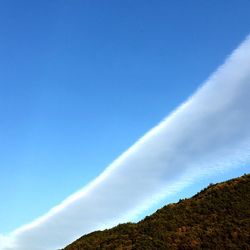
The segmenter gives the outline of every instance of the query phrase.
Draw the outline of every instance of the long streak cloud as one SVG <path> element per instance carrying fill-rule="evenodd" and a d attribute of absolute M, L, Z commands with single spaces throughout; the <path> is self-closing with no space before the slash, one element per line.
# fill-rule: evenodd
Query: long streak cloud
<path fill-rule="evenodd" d="M 226 61 L 202 86 L 199 90 L 162 122 L 151 130 L 104 170 L 102 174 L 81 190 L 74 194 L 40 218 L 29 224 L 23 226 L 14 231 L 9 235 L 0 237 L 1 250 L 49 250 L 61 248 L 82 235 L 89 232 L 129 220 L 137 213 L 150 206 L 154 201 L 183 188 L 201 176 L 226 170 L 245 162 L 249 161 L 250 136 L 250 38 L 247 38 L 232 54 Z"/>

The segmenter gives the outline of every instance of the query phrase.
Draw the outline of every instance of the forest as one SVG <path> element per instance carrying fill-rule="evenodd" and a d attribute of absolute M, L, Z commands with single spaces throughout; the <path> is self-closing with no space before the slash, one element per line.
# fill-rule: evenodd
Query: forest
<path fill-rule="evenodd" d="M 158 210 L 153 214 L 144 218 L 143 220 L 137 223 L 131 223 L 121 224 L 111 229 L 102 231 L 97 231 L 84 236 L 67 246 L 64 250 L 146 250 L 181 249 L 179 250 L 196 249 L 250 249 L 250 174 L 246 174 L 241 177 L 217 184 L 211 184 L 207 187 L 191 198 L 182 200 L 177 203 L 169 204 Z"/>

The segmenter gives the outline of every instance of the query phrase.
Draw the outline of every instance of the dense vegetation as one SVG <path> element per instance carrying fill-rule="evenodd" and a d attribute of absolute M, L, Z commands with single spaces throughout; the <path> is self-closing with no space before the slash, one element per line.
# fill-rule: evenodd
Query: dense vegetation
<path fill-rule="evenodd" d="M 114 250 L 144 250 L 151 249 L 155 250 L 168 249 L 250 249 L 250 174 L 222 183 L 209 186 L 193 197 L 189 199 L 182 200 L 175 204 L 168 205 L 160 209 L 152 215 L 147 217 L 137 224 L 129 223 L 119 225 L 109 230 L 99 231 L 86 235 L 82 237 L 65 248 L 65 250 L 97 250 L 101 249 Z"/>

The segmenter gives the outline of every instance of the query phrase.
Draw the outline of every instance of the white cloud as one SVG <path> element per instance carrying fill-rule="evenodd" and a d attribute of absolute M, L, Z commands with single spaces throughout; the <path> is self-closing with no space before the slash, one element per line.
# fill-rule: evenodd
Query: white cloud
<path fill-rule="evenodd" d="M 9 248 L 16 250 L 54 250 L 66 245 L 80 236 L 91 231 L 116 224 L 131 219 L 134 215 L 150 205 L 158 199 L 184 187 L 200 176 L 210 174 L 236 166 L 249 159 L 250 139 L 250 115 L 249 111 L 250 105 L 250 39 L 247 39 L 226 61 L 191 98 L 170 115 L 162 122 L 150 131 L 116 160 L 97 178 L 87 186 L 64 201 L 45 215 L 37 220 L 14 231 L 10 236 L 15 245 Z M 1 250 L 9 249 L 2 246 Z"/>
<path fill-rule="evenodd" d="M 13 240 L 11 236 L 7 236 L 0 234 L 0 247 L 1 247 L 0 249 L 10 250 L 14 248 L 9 247 L 12 246 L 12 240 Z"/>

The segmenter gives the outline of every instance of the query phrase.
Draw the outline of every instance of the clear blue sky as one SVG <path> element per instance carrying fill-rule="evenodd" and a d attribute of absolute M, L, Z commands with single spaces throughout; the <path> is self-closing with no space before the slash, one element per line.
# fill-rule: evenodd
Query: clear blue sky
<path fill-rule="evenodd" d="M 94 178 L 112 161 L 189 96 L 224 61 L 226 57 L 249 33 L 250 15 L 250 0 L 232 1 L 200 1 L 196 0 L 188 1 L 160 1 L 130 0 L 123 1 L 111 0 L 103 1 L 83 0 L 67 1 L 61 0 L 27 1 L 0 1 L 0 167 L 1 171 L 0 192 L 0 232 L 8 232 L 46 212 L 50 208 Z M 242 171 L 228 173 L 224 178 L 240 175 Z M 206 183 L 199 183 L 196 191 Z"/>

